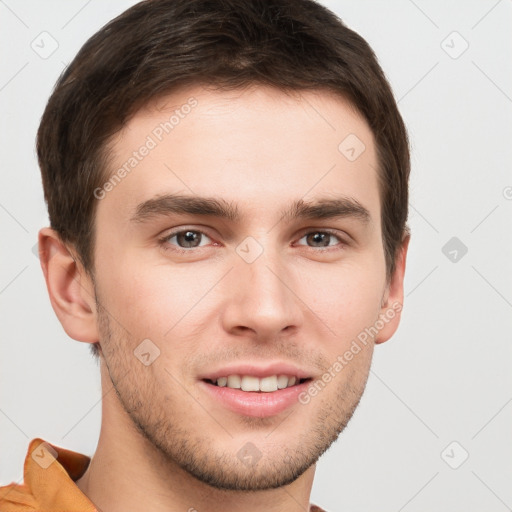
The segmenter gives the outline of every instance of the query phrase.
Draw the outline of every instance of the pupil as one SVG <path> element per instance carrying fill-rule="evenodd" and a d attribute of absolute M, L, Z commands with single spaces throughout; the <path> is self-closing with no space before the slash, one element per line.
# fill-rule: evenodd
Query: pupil
<path fill-rule="evenodd" d="M 330 235 L 326 233 L 316 233 L 312 235 L 310 235 L 310 241 L 311 241 L 316 244 L 316 243 L 320 243 L 321 245 L 319 246 L 328 246 L 329 239 L 328 238 Z"/>
<path fill-rule="evenodd" d="M 186 247 L 191 247 L 195 246 L 193 242 L 197 242 L 198 237 L 196 233 L 192 231 L 187 231 L 182 233 L 178 236 L 181 246 L 181 242 L 183 242 L 184 243 Z"/>

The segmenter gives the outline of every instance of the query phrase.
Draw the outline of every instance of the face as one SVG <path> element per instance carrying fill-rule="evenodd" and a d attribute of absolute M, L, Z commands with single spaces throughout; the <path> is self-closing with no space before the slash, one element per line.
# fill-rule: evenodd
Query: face
<path fill-rule="evenodd" d="M 117 392 L 114 399 L 137 429 L 165 459 L 212 486 L 225 489 L 254 490 L 274 488 L 290 483 L 312 466 L 343 430 L 358 404 L 367 379 L 375 340 L 361 335 L 389 308 L 381 225 L 376 153 L 371 129 L 346 101 L 325 92 L 304 92 L 293 97 L 267 87 L 253 87 L 243 91 L 215 92 L 199 87 L 176 93 L 140 111 L 111 142 L 110 174 L 115 177 L 97 192 L 95 272 L 99 335 L 105 366 Z"/>

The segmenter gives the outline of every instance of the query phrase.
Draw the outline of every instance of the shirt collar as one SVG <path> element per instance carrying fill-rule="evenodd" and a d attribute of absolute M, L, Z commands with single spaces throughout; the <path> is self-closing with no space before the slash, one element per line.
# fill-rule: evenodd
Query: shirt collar
<path fill-rule="evenodd" d="M 85 472 L 91 460 L 88 456 L 49 443 L 39 438 L 35 438 L 30 443 L 24 465 L 24 482 L 28 487 L 36 501 L 42 510 L 65 510 L 69 512 L 97 512 L 95 506 L 81 491 L 75 483 Z"/>

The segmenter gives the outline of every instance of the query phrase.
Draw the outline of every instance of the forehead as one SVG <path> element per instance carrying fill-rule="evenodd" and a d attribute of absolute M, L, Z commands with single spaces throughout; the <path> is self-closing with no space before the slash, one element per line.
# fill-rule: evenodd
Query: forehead
<path fill-rule="evenodd" d="M 363 204 L 377 220 L 380 209 L 377 175 L 377 164 L 373 134 L 365 121 L 345 99 L 326 91 L 302 91 L 290 95 L 270 87 L 258 86 L 232 91 L 214 91 L 197 86 L 179 91 L 149 104 L 138 112 L 110 142 L 109 178 L 105 183 L 109 189 L 98 206 L 98 217 L 105 215 L 120 222 L 128 222 L 140 204 L 159 195 L 172 193 L 197 196 L 222 197 L 249 215 L 257 214 L 260 218 L 273 216 L 270 204 L 282 213 L 284 205 L 301 199 L 307 201 L 331 195 L 351 197 Z"/>

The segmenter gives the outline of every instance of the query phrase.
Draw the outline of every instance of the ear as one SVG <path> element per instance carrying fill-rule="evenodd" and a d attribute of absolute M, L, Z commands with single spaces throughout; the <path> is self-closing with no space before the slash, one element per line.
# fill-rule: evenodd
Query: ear
<path fill-rule="evenodd" d="M 48 227 L 40 229 L 38 238 L 39 256 L 52 306 L 66 333 L 72 338 L 78 341 L 93 343 L 99 341 L 96 323 L 96 309 L 94 289 L 94 284 L 90 276 L 85 271 L 78 258 L 74 256 L 63 242 L 56 231 Z"/>
<path fill-rule="evenodd" d="M 375 344 L 379 344 L 384 342 L 391 338 L 396 331 L 400 322 L 401 312 L 403 307 L 404 291 L 403 286 L 406 263 L 407 252 L 410 239 L 410 235 L 408 231 L 401 244 L 396 257 L 394 273 L 387 284 L 382 303 L 379 319 L 376 323 L 380 320 L 379 331 L 375 339 Z M 384 325 L 380 328 L 383 323 Z"/>

